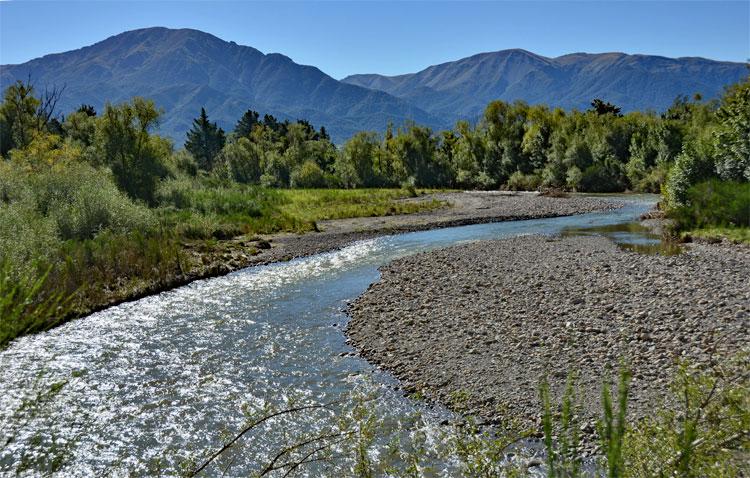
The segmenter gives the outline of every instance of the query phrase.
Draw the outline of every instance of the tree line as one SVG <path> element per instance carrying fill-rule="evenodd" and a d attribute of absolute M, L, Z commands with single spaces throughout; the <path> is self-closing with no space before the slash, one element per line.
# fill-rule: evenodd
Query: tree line
<path fill-rule="evenodd" d="M 268 114 L 261 121 L 257 112 L 248 109 L 229 135 L 208 120 L 204 110 L 196 120 L 185 144 L 186 154 L 197 160 L 195 173 L 202 171 L 239 182 L 278 187 L 398 187 L 406 185 L 431 188 L 494 189 L 530 190 L 551 188 L 585 192 L 661 192 L 663 187 L 670 201 L 683 202 L 687 188 L 701 180 L 715 177 L 723 180 L 750 181 L 748 134 L 749 82 L 745 81 L 730 88 L 721 100 L 703 101 L 699 95 L 691 99 L 681 96 L 663 113 L 637 112 L 622 114 L 619 107 L 595 98 L 589 111 L 567 111 L 542 105 L 493 101 L 476 124 L 460 120 L 453 129 L 437 132 L 413 123 L 397 128 L 389 125 L 384 134 L 360 131 L 337 149 L 322 129 L 318 132 L 306 121 L 280 122 Z"/>
<path fill-rule="evenodd" d="M 271 115 L 247 109 L 229 134 L 212 122 L 204 108 L 195 120 L 182 148 L 176 150 L 172 142 L 153 133 L 162 113 L 152 101 L 140 98 L 118 105 L 107 104 L 100 115 L 88 104 L 61 118 L 52 114 L 59 89 L 35 97 L 32 83 L 20 81 L 6 89 L 0 111 L 0 152 L 6 159 L 25 150 L 45 147 L 60 153 L 74 148 L 86 163 L 109 167 L 119 188 L 133 198 L 154 205 L 158 183 L 175 172 L 191 176 L 208 176 L 224 181 L 284 188 L 339 187 L 343 188 L 402 187 L 529 190 L 551 188 L 585 192 L 664 191 L 670 202 L 683 202 L 688 188 L 701 180 L 715 177 L 723 180 L 750 181 L 748 134 L 749 80 L 730 87 L 721 100 L 704 101 L 699 97 L 678 97 L 664 113 L 642 112 L 622 114 L 619 107 L 595 98 L 589 111 L 570 111 L 522 102 L 491 101 L 476 124 L 460 120 L 453 129 L 437 132 L 412 122 L 396 129 L 390 124 L 384 133 L 360 131 L 339 147 L 333 144 L 324 127 L 317 129 L 306 120 L 281 121 Z"/>

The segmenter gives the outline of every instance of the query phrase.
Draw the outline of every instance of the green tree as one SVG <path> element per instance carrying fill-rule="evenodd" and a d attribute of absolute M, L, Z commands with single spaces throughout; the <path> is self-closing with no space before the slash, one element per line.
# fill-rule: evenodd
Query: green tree
<path fill-rule="evenodd" d="M 295 169 L 291 174 L 290 183 L 292 188 L 323 188 L 327 186 L 326 179 L 323 171 L 315 161 L 307 160 L 300 166 Z"/>
<path fill-rule="evenodd" d="M 248 184 L 255 184 L 259 182 L 262 171 L 261 167 L 262 157 L 262 151 L 246 137 L 240 137 L 237 141 L 227 144 L 222 150 L 216 161 L 225 165 L 228 169 L 231 178 L 236 182 Z"/>
<path fill-rule="evenodd" d="M 436 149 L 436 141 L 429 128 L 418 126 L 412 123 L 406 131 L 400 131 L 394 138 L 394 153 L 404 167 L 407 178 L 412 178 L 415 186 L 421 187 L 433 185 L 438 181 L 434 169 L 434 157 Z"/>
<path fill-rule="evenodd" d="M 745 181 L 750 181 L 750 76 L 745 81 L 732 87 L 722 99 L 722 104 L 716 114 L 719 123 L 715 134 L 716 156 L 716 172 L 722 180 Z"/>
<path fill-rule="evenodd" d="M 209 121 L 205 108 L 201 108 L 201 112 L 199 117 L 194 119 L 193 126 L 187 134 L 187 138 L 185 144 L 185 149 L 190 152 L 197 162 L 200 169 L 209 171 L 213 168 L 214 160 L 224 146 L 226 141 L 224 131 L 215 124 Z"/>
<path fill-rule="evenodd" d="M 11 149 L 26 147 L 31 141 L 38 124 L 36 118 L 37 110 L 42 102 L 34 96 L 34 86 L 29 82 L 25 83 L 19 80 L 5 90 L 3 101 L 0 107 L 0 154 L 5 157 Z"/>
<path fill-rule="evenodd" d="M 80 110 L 66 116 L 62 126 L 65 136 L 72 141 L 79 143 L 82 147 L 87 147 L 92 145 L 94 141 L 96 129 L 96 124 L 97 120 L 95 116 L 91 116 L 85 111 Z"/>
<path fill-rule="evenodd" d="M 237 137 L 249 137 L 255 125 L 258 124 L 259 114 L 258 112 L 250 109 L 248 109 L 243 115 L 240 119 L 235 126 L 234 132 Z"/>
<path fill-rule="evenodd" d="M 602 100 L 597 98 L 593 100 L 591 104 L 592 108 L 591 110 L 598 115 L 605 115 L 612 114 L 610 115 L 620 116 L 621 108 L 616 106 L 613 104 Z"/>
<path fill-rule="evenodd" d="M 359 132 L 344 144 L 342 151 L 336 161 L 334 168 L 343 186 L 348 188 L 365 187 L 371 187 L 379 185 L 379 179 L 375 174 L 373 167 L 373 159 L 379 154 L 380 142 L 376 133 L 370 132 Z"/>
<path fill-rule="evenodd" d="M 171 153 L 171 144 L 162 138 L 150 134 L 150 130 L 154 128 L 161 114 L 152 101 L 136 97 L 131 102 L 113 106 L 107 103 L 104 112 L 97 123 L 95 144 L 100 161 L 110 166 L 117 185 L 132 198 L 142 200 L 151 205 L 156 203 L 155 197 L 158 181 L 169 173 L 164 163 Z"/>

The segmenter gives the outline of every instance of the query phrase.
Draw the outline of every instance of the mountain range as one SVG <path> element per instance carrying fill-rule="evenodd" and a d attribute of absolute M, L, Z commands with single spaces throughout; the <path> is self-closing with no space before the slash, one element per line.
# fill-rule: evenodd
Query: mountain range
<path fill-rule="evenodd" d="M 374 74 L 353 75 L 341 80 L 347 83 L 387 92 L 435 115 L 473 118 L 480 114 L 490 101 L 498 99 L 506 101 L 523 100 L 529 103 L 542 103 L 567 109 L 587 109 L 594 98 L 600 98 L 620 106 L 623 111 L 642 110 L 662 111 L 669 107 L 677 95 L 692 95 L 699 92 L 705 99 L 719 96 L 727 85 L 738 81 L 748 74 L 746 66 L 740 63 L 724 62 L 692 57 L 675 59 L 656 56 L 609 53 L 596 54 L 576 53 L 550 59 L 518 48 L 488 53 L 483 53 L 455 61 L 431 66 L 417 73 L 395 76 L 386 76 Z"/>
<path fill-rule="evenodd" d="M 125 32 L 79 50 L 47 55 L 19 65 L 0 65 L 0 88 L 30 77 L 38 87 L 66 86 L 58 106 L 62 113 L 73 110 L 82 103 L 91 104 L 100 110 L 106 102 L 118 103 L 139 95 L 153 99 L 165 112 L 159 131 L 181 143 L 194 118 L 204 106 L 212 119 L 228 130 L 248 107 L 284 119 L 307 119 L 317 126 L 325 125 L 337 143 L 359 130 L 383 131 L 389 122 L 399 125 L 409 120 L 436 128 L 450 127 L 457 119 L 476 119 L 489 101 L 522 99 L 530 103 L 541 103 L 568 108 L 586 108 L 596 96 L 616 104 L 626 111 L 637 109 L 664 110 L 677 95 L 700 93 L 707 98 L 718 96 L 724 87 L 748 75 L 744 64 L 693 58 L 669 58 L 618 53 L 592 54 L 581 53 L 549 58 L 518 49 L 479 54 L 453 62 L 432 66 L 417 73 L 396 76 L 354 75 L 339 81 L 312 66 L 301 65 L 278 53 L 265 54 L 251 47 L 239 45 L 196 30 L 155 27 Z"/>

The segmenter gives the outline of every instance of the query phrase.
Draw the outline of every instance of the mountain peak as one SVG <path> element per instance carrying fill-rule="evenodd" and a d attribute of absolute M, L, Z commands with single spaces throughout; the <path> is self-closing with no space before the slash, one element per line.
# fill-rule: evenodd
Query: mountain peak
<path fill-rule="evenodd" d="M 82 103 L 93 104 L 98 111 L 108 102 L 116 103 L 130 100 L 134 96 L 150 97 L 165 111 L 160 132 L 181 142 L 194 117 L 205 107 L 211 119 L 226 129 L 231 129 L 239 117 L 249 108 L 285 119 L 307 119 L 317 126 L 326 126 L 335 141 L 341 141 L 360 129 L 382 130 L 391 120 L 395 125 L 410 120 L 433 126 L 440 125 L 436 119 L 419 108 L 386 93 L 339 82 L 314 67 L 298 65 L 288 57 L 278 53 L 265 54 L 251 47 L 229 42 L 199 30 L 150 27 L 124 32 L 78 50 L 45 56 L 20 65 L 6 65 L 0 68 L 0 86 L 5 87 L 16 80 L 30 77 L 37 86 L 67 86 L 59 103 L 60 112 L 68 112 Z"/>

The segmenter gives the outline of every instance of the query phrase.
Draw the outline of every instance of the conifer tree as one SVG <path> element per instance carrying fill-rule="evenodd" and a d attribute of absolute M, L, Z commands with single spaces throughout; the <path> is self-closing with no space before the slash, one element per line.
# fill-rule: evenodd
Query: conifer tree
<path fill-rule="evenodd" d="M 225 144 L 225 135 L 223 129 L 219 128 L 216 124 L 209 121 L 205 108 L 201 108 L 201 113 L 199 117 L 194 120 L 192 129 L 187 134 L 187 139 L 185 143 L 186 150 L 192 154 L 200 169 L 207 171 L 212 169 L 214 160 Z"/>
<path fill-rule="evenodd" d="M 241 137 L 248 137 L 252 131 L 253 127 L 258 123 L 259 117 L 259 112 L 249 109 L 243 114 L 243 115 L 237 123 L 234 129 L 234 132 L 238 138 Z"/>

